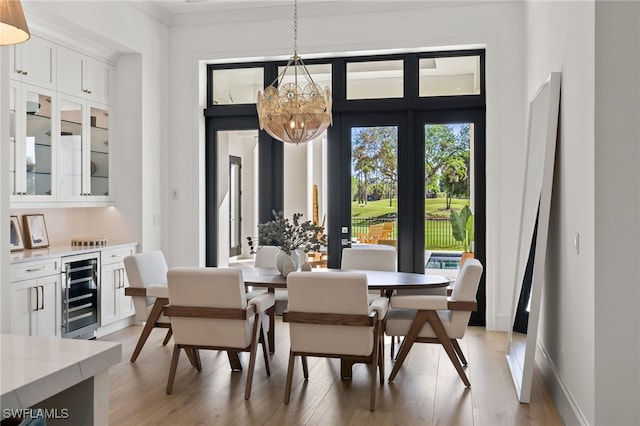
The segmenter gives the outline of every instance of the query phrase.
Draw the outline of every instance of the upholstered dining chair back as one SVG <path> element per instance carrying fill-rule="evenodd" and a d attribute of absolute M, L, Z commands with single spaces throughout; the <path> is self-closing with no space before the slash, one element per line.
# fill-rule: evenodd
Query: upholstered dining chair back
<path fill-rule="evenodd" d="M 394 272 L 397 271 L 397 267 L 396 250 L 378 250 L 355 248 L 344 248 L 342 254 L 341 269 L 356 270 L 367 270 L 390 271 Z"/>
<path fill-rule="evenodd" d="M 453 287 L 451 296 L 451 300 L 456 301 L 476 301 L 476 295 L 483 269 L 481 262 L 476 259 L 469 259 L 463 264 Z M 471 315 L 470 311 L 455 310 L 447 312 L 450 317 L 450 321 L 448 325 L 448 335 L 452 338 L 459 338 L 463 337 Z"/>
<path fill-rule="evenodd" d="M 174 306 L 231 309 L 243 309 L 247 307 L 247 299 L 240 270 L 227 268 L 174 267 L 168 271 L 169 305 Z M 171 317 L 171 321 L 175 342 L 181 345 L 218 346 L 244 348 L 250 345 L 252 338 L 252 332 L 254 316 L 252 315 L 243 320 L 214 318 L 195 318 L 175 316 Z"/>
<path fill-rule="evenodd" d="M 130 287 L 134 287 L 145 288 L 151 285 L 156 286 L 167 286 L 167 275 L 168 267 L 164 256 L 161 251 L 149 251 L 131 255 L 124 258 L 125 269 Z M 133 297 L 133 302 L 136 314 L 136 319 L 141 322 L 145 322 L 153 305 L 155 298 L 151 297 Z M 166 318 L 162 318 L 166 322 L 170 321 Z"/>
<path fill-rule="evenodd" d="M 367 278 L 365 273 L 339 272 L 295 272 L 289 274 L 287 278 L 287 285 L 289 296 L 288 311 L 295 312 L 333 314 L 351 314 L 368 316 L 369 308 L 367 293 Z M 296 352 L 345 354 L 352 355 L 367 355 L 371 353 L 373 346 L 373 327 L 291 323 L 290 328 L 291 351 Z"/>
<path fill-rule="evenodd" d="M 255 255 L 254 266 L 261 268 L 276 268 L 276 257 L 280 249 L 275 246 L 261 246 L 257 251 Z"/>

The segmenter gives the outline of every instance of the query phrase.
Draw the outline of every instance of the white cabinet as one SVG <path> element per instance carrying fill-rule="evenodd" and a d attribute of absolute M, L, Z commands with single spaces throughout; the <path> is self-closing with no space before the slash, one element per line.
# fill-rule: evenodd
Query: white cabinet
<path fill-rule="evenodd" d="M 101 290 L 100 294 L 101 298 L 100 307 L 101 327 L 114 322 L 131 316 L 135 313 L 133 305 L 132 298 L 124 295 L 124 289 L 128 286 L 128 282 L 125 271 L 123 260 L 125 257 L 134 253 L 134 246 L 125 248 L 101 250 Z"/>
<path fill-rule="evenodd" d="M 56 83 L 56 44 L 32 35 L 28 42 L 10 46 L 10 77 L 11 79 L 51 89 L 55 89 Z"/>
<path fill-rule="evenodd" d="M 58 147 L 58 167 L 60 171 L 58 182 L 58 201 L 111 201 L 111 161 L 109 145 L 110 139 L 109 111 L 107 106 L 86 101 L 80 98 L 60 94 L 58 104 L 60 131 L 60 139 Z"/>
<path fill-rule="evenodd" d="M 60 336 L 60 311 L 61 301 L 60 272 L 60 258 L 29 262 L 12 265 L 11 270 L 10 296 L 11 300 L 11 334 L 38 336 Z"/>
<path fill-rule="evenodd" d="M 55 92 L 50 90 L 12 81 L 10 85 L 10 128 L 9 132 L 10 152 L 10 176 L 11 202 L 40 202 L 51 201 L 55 199 L 55 137 L 54 139 L 56 122 L 54 118 L 56 112 L 54 107 L 55 99 Z"/>
<path fill-rule="evenodd" d="M 58 45 L 57 54 L 57 87 L 58 91 L 89 100 L 105 104 L 110 104 L 110 80 L 112 72 L 112 67 L 108 64 Z"/>

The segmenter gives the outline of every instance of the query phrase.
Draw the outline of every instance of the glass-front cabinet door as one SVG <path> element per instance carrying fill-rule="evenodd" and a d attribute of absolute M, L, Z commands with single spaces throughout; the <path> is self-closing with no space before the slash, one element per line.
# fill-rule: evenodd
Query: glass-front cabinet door
<path fill-rule="evenodd" d="M 63 200 L 70 200 L 77 199 L 84 196 L 88 193 L 88 188 L 83 187 L 83 174 L 84 140 L 85 110 L 83 101 L 68 97 L 61 97 L 59 102 L 60 124 L 60 140 L 58 153 L 60 173 L 59 174 L 59 197 Z"/>
<path fill-rule="evenodd" d="M 67 96 L 61 96 L 59 104 L 60 118 L 60 130 L 59 159 L 60 174 L 59 185 L 59 199 L 66 201 L 85 201 L 108 200 L 110 193 L 109 178 L 110 174 L 109 149 L 109 113 L 106 107 L 87 103 L 81 99 Z"/>
<path fill-rule="evenodd" d="M 10 87 L 10 129 L 9 133 L 10 149 L 10 183 L 13 202 L 50 201 L 54 199 L 55 193 L 55 158 L 54 149 L 55 143 L 54 121 L 53 92 L 32 86 L 12 83 Z"/>

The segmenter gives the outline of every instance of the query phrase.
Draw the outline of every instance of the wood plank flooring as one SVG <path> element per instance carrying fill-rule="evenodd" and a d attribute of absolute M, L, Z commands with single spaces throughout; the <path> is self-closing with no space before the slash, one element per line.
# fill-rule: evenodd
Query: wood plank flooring
<path fill-rule="evenodd" d="M 165 389 L 174 341 L 162 347 L 165 329 L 154 329 L 135 364 L 128 362 L 142 328 L 134 326 L 99 339 L 123 343 L 123 361 L 109 370 L 110 425 L 266 425 L 464 425 L 563 425 L 562 421 L 537 371 L 534 378 L 531 404 L 519 404 L 505 359 L 507 333 L 489 332 L 479 327 L 470 327 L 460 343 L 469 363 L 466 371 L 472 385 L 470 389 L 465 388 L 443 349 L 437 344 L 415 344 L 393 384 L 386 381 L 393 365 L 389 357 L 389 337 L 386 346 L 385 384 L 378 387 L 375 413 L 369 411 L 369 368 L 362 364 L 354 365 L 352 381 L 340 380 L 339 361 L 320 358 L 309 358 L 309 380 L 304 382 L 300 360 L 296 363 L 290 403 L 286 406 L 282 403 L 288 359 L 288 325 L 276 319 L 276 352 L 270 355 L 271 377 L 266 376 L 262 354 L 259 350 L 250 401 L 243 400 L 248 354 L 242 354 L 243 372 L 231 372 L 226 353 L 213 351 L 201 351 L 203 370 L 199 373 L 189 363 L 185 354 L 181 354 L 172 395 L 165 395 Z"/>

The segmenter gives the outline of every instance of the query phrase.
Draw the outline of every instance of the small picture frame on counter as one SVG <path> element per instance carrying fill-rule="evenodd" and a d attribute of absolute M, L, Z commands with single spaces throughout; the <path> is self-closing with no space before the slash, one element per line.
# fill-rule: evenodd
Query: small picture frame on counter
<path fill-rule="evenodd" d="M 25 232 L 26 235 L 25 246 L 30 249 L 49 247 L 49 242 L 45 219 L 43 214 L 32 214 L 30 215 L 23 215 L 23 219 Z"/>
<path fill-rule="evenodd" d="M 24 242 L 22 236 L 21 230 L 19 225 L 18 216 L 10 216 L 10 251 L 17 251 L 24 250 Z"/>

